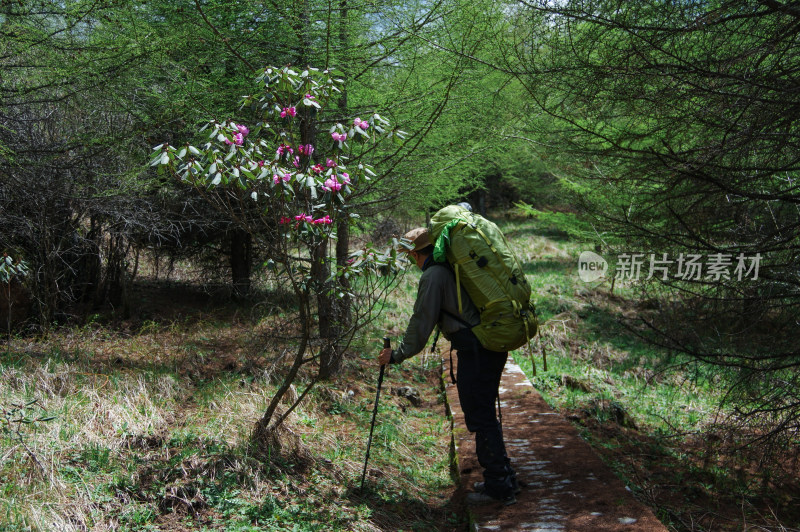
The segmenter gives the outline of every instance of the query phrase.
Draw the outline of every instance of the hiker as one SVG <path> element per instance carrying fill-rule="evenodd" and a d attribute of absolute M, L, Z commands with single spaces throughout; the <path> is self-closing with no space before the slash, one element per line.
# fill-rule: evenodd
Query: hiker
<path fill-rule="evenodd" d="M 446 263 L 436 263 L 433 259 L 433 247 L 427 228 L 416 228 L 405 234 L 400 246 L 422 271 L 414 310 L 401 344 L 396 350 L 383 349 L 379 356 L 379 364 L 397 364 L 423 350 L 436 324 L 457 352 L 458 365 L 456 382 L 459 399 L 468 430 L 475 433 L 477 458 L 484 471 L 484 482 L 475 483 L 476 491 L 467 494 L 467 502 L 472 505 L 499 501 L 506 505 L 515 504 L 518 490 L 515 474 L 506 453 L 502 432 L 495 408 L 501 375 L 509 353 L 489 351 L 482 346 L 470 328 L 480 322 L 479 312 L 462 287 L 461 291 L 462 311 L 459 315 L 454 274 Z"/>

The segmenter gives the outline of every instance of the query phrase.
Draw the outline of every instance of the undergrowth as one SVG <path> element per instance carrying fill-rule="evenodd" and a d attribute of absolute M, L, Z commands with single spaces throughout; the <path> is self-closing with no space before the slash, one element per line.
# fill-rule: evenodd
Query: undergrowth
<path fill-rule="evenodd" d="M 168 294 L 139 294 L 154 299 L 137 326 L 113 326 L 100 319 L 38 339 L 16 338 L 0 358 L 0 530 L 464 530 L 462 509 L 450 498 L 454 490 L 449 474 L 449 428 L 439 394 L 436 360 L 425 354 L 387 370 L 363 493 L 360 484 L 378 372 L 375 360 L 383 336 L 400 339 L 414 302 L 417 275 L 409 274 L 387 300 L 372 332 L 354 342 L 342 375 L 332 382 L 318 384 L 288 420 L 286 433 L 302 445 L 304 458 L 253 448 L 249 434 L 272 394 L 285 364 L 280 338 L 292 325 L 274 302 L 247 309 L 199 307 L 196 300 L 178 310 Z M 534 343 L 537 376 L 527 356 L 514 356 L 549 403 L 573 421 L 582 435 L 644 503 L 648 503 L 671 531 L 796 530 L 800 523 L 796 449 L 786 449 L 786 461 L 763 464 L 725 424 L 735 413 L 721 406 L 727 383 L 725 373 L 645 344 L 635 332 L 635 316 L 659 311 L 655 305 L 637 300 L 630 286 L 600 281 L 584 284 L 577 276 L 577 257 L 584 247 L 555 230 L 521 219 L 508 219 L 501 226 L 520 257 L 533 286 L 542 333 Z M 418 407 L 391 392 L 402 385 L 419 389 L 423 405 Z M 297 385 L 301 389 L 311 376 L 306 374 Z M 159 317 L 159 307 L 169 311 L 169 317 Z M 541 352 L 548 354 L 545 372 Z"/>
<path fill-rule="evenodd" d="M 449 428 L 436 384 L 438 378 L 431 364 L 424 368 L 422 358 L 386 372 L 364 490 L 359 489 L 378 375 L 375 359 L 383 331 L 375 331 L 376 339 L 364 338 L 346 360 L 344 372 L 336 381 L 318 384 L 286 423 L 286 431 L 296 437 L 305 451 L 302 458 L 275 450 L 254 448 L 249 435 L 275 389 L 282 368 L 281 349 L 265 350 L 259 322 L 253 322 L 249 312 L 205 309 L 198 318 L 141 322 L 135 329 L 92 323 L 52 334 L 46 339 L 16 339 L 0 357 L 0 424 L 0 530 L 326 530 L 457 530 L 463 528 L 461 513 L 449 499 L 453 488 L 449 473 Z M 424 404 L 418 407 L 391 392 L 402 385 L 418 388 Z M 307 374 L 297 384 L 299 389 L 311 377 Z"/>
<path fill-rule="evenodd" d="M 531 281 L 541 326 L 540 335 L 534 343 L 536 377 L 529 357 L 518 351 L 514 357 L 549 403 L 570 418 L 583 436 L 642 501 L 649 505 L 672 531 L 758 530 L 796 530 L 800 523 L 797 503 L 800 498 L 800 485 L 797 481 L 797 448 L 785 449 L 786 461 L 765 463 L 747 443 L 746 435 L 729 428 L 736 412 L 723 401 L 730 382 L 724 369 L 701 364 L 695 360 L 646 344 L 637 333 L 637 318 L 658 312 L 658 302 L 638 300 L 633 286 L 604 280 L 586 283 L 578 278 L 578 255 L 594 247 L 571 241 L 552 228 L 538 227 L 536 222 L 509 220 L 501 226 L 525 263 L 524 268 Z M 542 352 L 547 354 L 547 371 L 543 371 Z"/>

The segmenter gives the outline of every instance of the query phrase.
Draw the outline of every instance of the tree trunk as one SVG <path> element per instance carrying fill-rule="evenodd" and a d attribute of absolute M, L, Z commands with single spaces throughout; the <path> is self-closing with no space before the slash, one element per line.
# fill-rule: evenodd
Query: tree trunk
<path fill-rule="evenodd" d="M 272 451 L 281 453 L 285 447 L 280 430 L 288 412 L 278 413 L 279 405 L 297 378 L 300 368 L 305 362 L 305 356 L 313 325 L 312 321 L 309 315 L 310 306 L 309 301 L 309 294 L 292 283 L 299 300 L 299 319 L 301 326 L 301 337 L 296 349 L 293 363 L 276 393 L 272 398 L 265 413 L 255 424 L 251 436 L 251 440 L 259 450 L 271 456 Z M 289 410 L 296 407 L 313 385 L 313 380 L 306 389 L 303 395 L 296 400 Z M 292 443 L 296 453 L 302 446 L 300 440 L 295 436 Z"/>
<path fill-rule="evenodd" d="M 330 294 L 326 303 L 326 310 L 327 316 L 325 317 L 326 335 L 322 335 L 322 307 L 320 303 L 320 333 L 325 343 L 320 355 L 320 365 L 318 377 L 323 380 L 332 378 L 340 372 L 342 367 L 343 353 L 341 341 L 349 325 L 351 317 L 351 299 L 349 295 L 349 283 L 345 278 L 335 277 L 333 281 L 329 283 L 326 292 Z M 346 213 L 343 209 L 337 221 L 336 262 L 337 267 L 344 267 L 349 256 L 349 221 Z M 348 39 L 347 30 L 347 0 L 341 0 L 340 4 L 339 49 L 343 78 L 347 80 L 347 62 L 343 55 L 348 50 L 347 43 Z M 339 100 L 339 111 L 342 116 L 346 116 L 348 112 L 348 97 L 346 83 L 342 88 Z M 326 272 L 330 279 L 330 267 Z M 339 297 L 340 292 L 345 295 Z"/>

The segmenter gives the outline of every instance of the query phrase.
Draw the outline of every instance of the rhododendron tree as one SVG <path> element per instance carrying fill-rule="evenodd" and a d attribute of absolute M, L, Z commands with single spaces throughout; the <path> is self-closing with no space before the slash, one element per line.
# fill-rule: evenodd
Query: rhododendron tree
<path fill-rule="evenodd" d="M 241 109 L 253 113 L 252 120 L 210 120 L 200 131 L 203 141 L 182 146 L 158 145 L 151 163 L 192 185 L 217 207 L 229 214 L 253 234 L 254 241 L 262 247 L 269 258 L 266 264 L 277 282 L 291 289 L 297 301 L 298 323 L 301 331 L 293 364 L 256 430 L 266 435 L 279 425 L 296 404 L 278 416 L 274 415 L 281 398 L 293 383 L 302 365 L 317 360 L 326 349 L 325 342 L 342 342 L 342 338 L 322 338 L 313 343 L 314 297 L 345 297 L 356 300 L 360 318 L 341 331 L 346 346 L 356 330 L 371 318 L 369 310 L 391 289 L 398 264 L 394 246 L 381 251 L 369 246 L 355 252 L 346 264 L 338 265 L 328 249 L 341 221 L 352 222 L 359 216 L 350 210 L 347 199 L 355 189 L 375 176 L 373 169 L 363 161 L 362 152 L 382 137 L 397 136 L 387 120 L 376 114 L 366 119 L 356 118 L 349 127 L 338 121 L 315 142 L 313 132 L 317 130 L 328 103 L 340 90 L 341 81 L 331 72 L 309 68 L 300 73 L 287 68 L 265 68 L 255 79 L 259 92 L 243 99 Z M 321 281 L 314 277 L 315 261 L 326 261 L 325 272 L 330 272 L 330 277 Z M 261 223 L 249 223 L 253 205 Z M 357 283 L 337 283 L 338 279 L 359 279 Z M 314 383 L 313 379 L 298 399 L 298 404 Z M 254 227 L 269 228 L 255 231 Z"/>

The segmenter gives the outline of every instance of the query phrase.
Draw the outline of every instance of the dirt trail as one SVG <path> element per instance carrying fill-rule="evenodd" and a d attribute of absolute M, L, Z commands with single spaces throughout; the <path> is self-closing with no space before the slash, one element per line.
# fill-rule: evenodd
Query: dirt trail
<path fill-rule="evenodd" d="M 501 382 L 500 397 L 507 450 L 523 489 L 517 497 L 518 503 L 504 508 L 500 503 L 471 508 L 471 529 L 477 531 L 519 530 L 531 531 L 596 532 L 611 531 L 618 532 L 667 531 L 648 507 L 635 500 L 632 494 L 595 453 L 565 418 L 551 409 L 532 385 L 521 369 L 509 358 Z M 474 482 L 483 480 L 474 452 L 474 436 L 467 431 L 459 405 L 456 388 L 450 380 L 449 359 L 444 357 L 442 374 L 449 408 L 453 417 L 453 438 L 457 469 L 462 491 L 470 491 Z"/>

